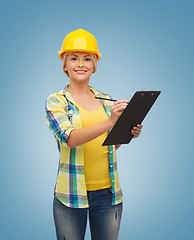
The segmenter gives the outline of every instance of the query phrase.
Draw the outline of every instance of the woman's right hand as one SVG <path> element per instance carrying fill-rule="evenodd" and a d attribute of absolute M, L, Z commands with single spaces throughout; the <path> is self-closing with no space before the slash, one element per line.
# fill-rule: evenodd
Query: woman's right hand
<path fill-rule="evenodd" d="M 111 111 L 110 121 L 112 122 L 113 126 L 114 126 L 120 116 L 124 110 L 127 106 L 128 105 L 128 101 L 125 99 L 121 100 L 119 100 L 115 102 L 112 106 Z"/>

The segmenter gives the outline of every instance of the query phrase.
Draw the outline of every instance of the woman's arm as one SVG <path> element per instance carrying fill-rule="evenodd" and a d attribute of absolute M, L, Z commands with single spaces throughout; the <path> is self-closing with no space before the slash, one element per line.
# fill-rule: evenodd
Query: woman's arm
<path fill-rule="evenodd" d="M 84 128 L 78 129 L 76 129 L 72 131 L 71 132 L 68 139 L 67 145 L 71 148 L 73 148 L 88 142 L 94 139 L 111 129 L 114 125 L 119 117 L 122 113 L 124 109 L 125 109 L 127 105 L 127 101 L 125 100 L 119 100 L 112 105 L 111 112 L 111 116 L 110 118 L 92 126 Z"/>
<path fill-rule="evenodd" d="M 114 126 L 113 122 L 111 122 L 110 118 L 108 119 L 103 121 L 99 123 L 89 127 L 78 129 L 71 131 L 67 144 L 70 148 L 73 148 L 88 142 L 96 138 L 109 130 Z"/>
<path fill-rule="evenodd" d="M 115 145 L 116 150 L 122 145 L 120 144 L 116 144 L 118 145 Z"/>

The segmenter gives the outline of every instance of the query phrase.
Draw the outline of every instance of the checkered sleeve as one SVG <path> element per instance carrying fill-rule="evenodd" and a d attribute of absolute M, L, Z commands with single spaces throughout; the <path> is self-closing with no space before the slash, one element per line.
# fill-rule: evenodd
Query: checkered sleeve
<path fill-rule="evenodd" d="M 53 133 L 55 137 L 60 143 L 61 144 L 65 144 L 67 147 L 67 142 L 71 131 L 75 129 L 69 120 L 67 112 L 65 107 L 55 95 L 51 95 L 47 98 L 45 107 L 46 113 L 46 122 L 50 129 Z"/>

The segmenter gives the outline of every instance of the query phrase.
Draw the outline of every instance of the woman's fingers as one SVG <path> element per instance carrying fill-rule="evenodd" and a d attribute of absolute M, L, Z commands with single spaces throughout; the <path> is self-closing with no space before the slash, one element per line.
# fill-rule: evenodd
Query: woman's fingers
<path fill-rule="evenodd" d="M 115 105 L 117 106 L 112 107 L 112 111 L 114 112 L 118 112 L 123 111 L 126 107 L 128 105 L 124 104 L 118 104 L 120 105 Z"/>
<path fill-rule="evenodd" d="M 143 125 L 139 124 L 136 126 L 142 129 L 143 127 Z"/>
<path fill-rule="evenodd" d="M 117 121 L 119 117 L 122 113 L 126 107 L 128 103 L 126 99 L 122 100 L 119 100 L 115 102 L 112 106 L 111 111 L 111 120 L 114 122 L 112 123 L 116 123 L 116 121 Z"/>
<path fill-rule="evenodd" d="M 128 103 L 129 102 L 125 99 L 121 100 L 117 100 L 113 105 L 114 107 L 114 105 L 125 104 L 127 105 Z"/>
<path fill-rule="evenodd" d="M 112 110 L 115 111 L 121 111 L 125 109 L 128 104 L 127 100 L 123 99 L 125 100 L 119 100 L 115 102 L 112 106 Z"/>
<path fill-rule="evenodd" d="M 141 132 L 142 127 L 143 129 L 143 125 L 139 124 L 136 126 L 135 125 L 131 131 L 131 133 L 135 136 L 132 138 L 136 138 L 139 137 L 139 136 Z"/>

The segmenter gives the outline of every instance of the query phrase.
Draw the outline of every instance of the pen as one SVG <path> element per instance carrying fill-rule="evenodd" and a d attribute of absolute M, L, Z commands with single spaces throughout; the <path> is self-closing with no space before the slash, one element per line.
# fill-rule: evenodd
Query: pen
<path fill-rule="evenodd" d="M 104 100 L 116 102 L 117 100 L 105 98 L 100 97 L 96 97 L 94 98 Z"/>

